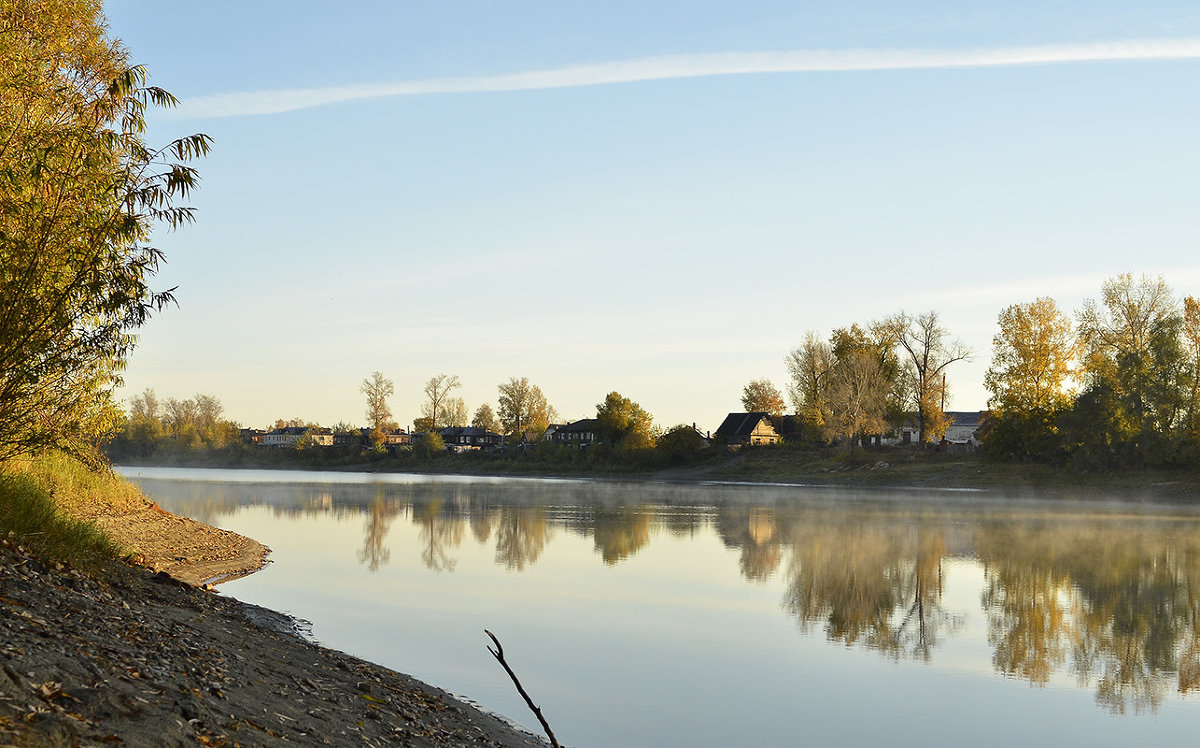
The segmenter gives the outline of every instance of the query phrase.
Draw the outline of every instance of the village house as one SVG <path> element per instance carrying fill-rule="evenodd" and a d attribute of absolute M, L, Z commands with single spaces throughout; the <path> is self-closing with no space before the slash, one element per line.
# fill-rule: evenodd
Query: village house
<path fill-rule="evenodd" d="M 275 429 L 265 434 L 261 443 L 265 446 L 271 446 L 285 448 L 295 448 L 302 439 L 308 438 L 309 443 L 318 446 L 333 446 L 333 434 L 331 429 L 322 427 L 310 427 L 298 426 L 296 427 L 286 427 Z"/>
<path fill-rule="evenodd" d="M 982 423 L 984 413 L 980 411 L 965 412 L 953 411 L 947 411 L 946 415 L 951 420 L 941 442 L 942 448 L 951 451 L 958 451 L 963 450 L 972 451 L 980 445 L 981 441 L 978 436 L 978 431 Z"/>
<path fill-rule="evenodd" d="M 503 441 L 503 436 L 488 430 L 475 427 L 447 427 L 440 430 L 439 434 L 447 448 L 452 451 L 473 450 L 492 451 L 499 448 Z"/>
<path fill-rule="evenodd" d="M 981 424 L 984 413 L 980 411 L 945 411 L 950 422 L 944 435 L 933 434 L 932 438 L 944 449 L 950 448 L 971 450 L 982 444 L 977 434 Z M 919 427 L 915 414 L 909 414 L 895 435 L 883 439 L 884 445 L 899 445 L 916 444 L 919 439 Z"/>
<path fill-rule="evenodd" d="M 779 444 L 780 436 L 772 424 L 769 414 L 762 412 L 743 413 L 729 413 L 713 435 L 714 443 L 723 443 L 730 446 Z"/>
<path fill-rule="evenodd" d="M 585 448 L 596 444 L 599 423 L 597 419 L 583 419 L 564 425 L 556 425 L 553 430 L 549 429 L 542 438 L 556 444 L 560 444 L 578 448 Z"/>

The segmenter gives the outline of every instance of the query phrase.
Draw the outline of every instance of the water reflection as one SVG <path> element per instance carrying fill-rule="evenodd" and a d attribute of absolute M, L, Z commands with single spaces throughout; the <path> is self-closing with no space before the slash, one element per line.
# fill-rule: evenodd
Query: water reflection
<path fill-rule="evenodd" d="M 1093 690 L 1097 704 L 1114 713 L 1156 711 L 1170 693 L 1190 694 L 1200 685 L 1200 521 L 1194 513 L 1125 513 L 1100 505 L 1083 511 L 1009 506 L 942 497 L 931 505 L 909 497 L 879 496 L 867 501 L 842 493 L 788 489 L 515 481 L 312 484 L 186 482 L 143 480 L 145 487 L 171 509 L 210 521 L 248 506 L 270 506 L 278 515 L 330 515 L 362 519 L 364 537 L 356 560 L 371 574 L 393 561 L 393 553 L 412 554 L 431 572 L 454 574 L 464 542 L 488 549 L 502 568 L 519 573 L 538 563 L 559 533 L 588 540 L 601 564 L 627 564 L 665 532 L 676 538 L 716 537 L 735 556 L 741 578 L 752 584 L 781 583 L 780 609 L 805 633 L 818 633 L 839 646 L 865 648 L 891 660 L 934 661 L 941 646 L 961 633 L 967 610 L 945 601 L 947 564 L 962 562 L 976 565 L 983 579 L 976 615 L 982 613 L 994 670 L 1041 687 L 1064 675 Z M 419 529 L 416 547 L 391 546 L 387 535 L 402 514 Z"/>
<path fill-rule="evenodd" d="M 908 657 L 927 661 L 942 638 L 954 633 L 962 618 L 942 607 L 943 563 L 947 556 L 945 529 L 930 520 L 904 524 L 891 517 L 874 514 L 823 512 L 809 516 L 793 516 L 786 534 L 791 551 L 784 607 L 806 629 L 821 624 L 828 638 L 849 645 L 862 645 L 893 658 Z"/>
<path fill-rule="evenodd" d="M 1200 542 L 1193 524 L 1112 520 L 1076 520 L 1066 531 L 1060 526 L 987 523 L 978 528 L 977 548 L 988 573 L 982 602 L 989 613 L 989 639 L 995 646 L 994 664 L 999 671 L 1042 684 L 1058 669 L 1068 669 L 1082 683 L 1095 683 L 1097 702 L 1114 713 L 1157 709 L 1169 691 L 1188 692 L 1197 686 L 1197 627 Z"/>

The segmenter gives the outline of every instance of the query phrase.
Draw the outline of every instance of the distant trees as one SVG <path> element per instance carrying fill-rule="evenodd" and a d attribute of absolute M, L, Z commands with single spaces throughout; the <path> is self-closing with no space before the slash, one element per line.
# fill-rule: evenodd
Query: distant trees
<path fill-rule="evenodd" d="M 888 323 L 875 323 L 864 329 L 856 324 L 835 330 L 831 337 L 833 364 L 828 374 L 824 397 L 828 404 L 828 416 L 825 420 L 824 432 L 826 440 L 853 443 L 868 436 L 883 435 L 894 428 L 888 416 L 894 413 L 893 400 L 898 391 L 899 362 L 894 351 L 895 338 L 893 329 Z"/>
<path fill-rule="evenodd" d="M 220 449 L 239 443 L 239 425 L 223 418 L 223 408 L 219 398 L 202 394 L 183 400 L 168 398 L 162 405 L 152 388 L 131 399 L 128 415 L 120 424 L 112 438 L 109 447 L 110 454 L 140 457 L 147 457 L 162 450 L 174 453 L 208 449 Z"/>
<path fill-rule="evenodd" d="M 482 403 L 476 410 L 471 422 L 472 427 L 498 433 L 501 427 L 499 421 L 491 407 L 488 403 Z"/>
<path fill-rule="evenodd" d="M 544 433 L 552 419 L 553 410 L 539 387 L 530 383 L 526 376 L 519 379 L 511 377 L 508 382 L 498 385 L 499 395 L 499 420 L 504 433 L 513 438 L 519 438 L 528 431 L 536 439 Z"/>
<path fill-rule="evenodd" d="M 746 412 L 765 412 L 777 419 L 782 416 L 785 404 L 782 394 L 768 379 L 756 379 L 751 381 L 744 387 L 741 399 L 742 404 Z"/>
<path fill-rule="evenodd" d="M 945 372 L 949 365 L 970 358 L 970 350 L 961 342 L 949 340 L 947 332 L 934 310 L 915 316 L 902 312 L 892 322 L 896 342 L 905 356 L 908 408 L 915 413 L 920 444 L 926 444 L 935 437 L 940 438 L 945 432 L 948 423 L 942 404 L 947 396 Z"/>
<path fill-rule="evenodd" d="M 164 90 L 146 85 L 145 69 L 131 65 L 124 47 L 108 36 L 99 2 L 57 2 L 50 10 L 36 0 L 6 0 L 0 8 L 0 153 L 4 188 L 0 190 L 0 460 L 54 446 L 88 457 L 96 440 L 110 431 L 121 415 L 110 397 L 136 338 L 133 332 L 172 299 L 171 290 L 153 291 L 150 285 L 164 255 L 147 243 L 155 226 L 174 228 L 192 221 L 192 209 L 181 205 L 199 181 L 188 162 L 208 152 L 209 137 L 195 134 L 154 149 L 144 141 L 146 107 L 175 105 L 176 100 Z"/>
<path fill-rule="evenodd" d="M 443 374 L 432 376 L 425 384 L 424 391 L 426 399 L 421 408 L 421 418 L 417 420 L 426 428 L 421 430 L 436 430 L 452 424 L 466 409 L 465 404 L 459 399 L 455 402 L 451 402 L 450 393 L 462 386 L 458 376 Z M 461 420 L 465 423 L 465 414 Z"/>
<path fill-rule="evenodd" d="M 1000 332 L 994 340 L 993 363 L 985 381 L 993 397 L 985 441 L 989 454 L 1002 459 L 1032 459 L 1067 462 L 1083 469 L 1193 464 L 1200 460 L 1200 445 L 1193 425 L 1196 412 L 1197 366 L 1200 362 L 1200 307 L 1185 298 L 1182 308 L 1164 279 L 1122 274 L 1104 281 L 1100 300 L 1088 299 L 1076 315 L 1075 329 L 1049 298 L 1007 308 L 1000 316 Z M 1068 385 L 1075 380 L 1082 388 L 1076 397 Z"/>
<path fill-rule="evenodd" d="M 1069 403 L 1071 394 L 1067 386 L 1069 378 L 1073 375 L 1078 346 L 1070 319 L 1061 312 L 1053 299 L 1044 296 L 1035 301 L 1009 306 L 998 317 L 999 330 L 993 339 L 993 353 L 992 364 L 985 376 L 985 385 L 990 393 L 989 407 L 996 411 L 1041 411 L 1051 413 L 1059 411 Z"/>
<path fill-rule="evenodd" d="M 1191 386 L 1187 399 L 1187 409 L 1186 428 L 1192 443 L 1200 442 L 1200 301 L 1190 296 L 1184 299 L 1183 325 L 1182 329 L 1185 353 L 1190 371 Z"/>
<path fill-rule="evenodd" d="M 446 400 L 443 410 L 442 427 L 462 427 L 468 425 L 470 416 L 468 408 L 462 397 L 451 397 Z"/>
<path fill-rule="evenodd" d="M 808 331 L 802 344 L 789 353 L 785 360 L 790 379 L 787 385 L 788 394 L 805 431 L 806 439 L 815 440 L 823 438 L 826 423 L 830 415 L 828 392 L 829 375 L 834 363 L 833 351 L 829 344 L 819 339 L 815 332 Z"/>
<path fill-rule="evenodd" d="M 1170 440 L 1185 408 L 1190 376 L 1181 340 L 1183 318 L 1170 288 L 1161 277 L 1135 279 L 1126 272 L 1104 282 L 1101 301 L 1087 300 L 1077 316 L 1079 341 L 1083 355 L 1084 391 L 1076 402 L 1072 451 L 1084 461 L 1136 465 L 1169 461 Z"/>
<path fill-rule="evenodd" d="M 693 426 L 681 424 L 672 427 L 665 432 L 656 440 L 655 449 L 669 459 L 675 461 L 683 461 L 695 455 L 705 448 L 706 440 Z"/>
<path fill-rule="evenodd" d="M 904 313 L 863 326 L 856 324 L 833 330 L 827 343 L 810 330 L 801 344 L 784 358 L 789 374 L 787 389 L 800 421 L 805 438 L 844 443 L 856 443 L 868 437 L 877 437 L 895 431 L 911 411 L 916 421 L 922 444 L 941 437 L 947 425 L 942 406 L 946 396 L 945 370 L 952 364 L 970 355 L 964 345 L 950 340 L 935 311 L 915 316 Z"/>
<path fill-rule="evenodd" d="M 638 404 L 614 390 L 606 396 L 604 401 L 597 405 L 598 435 L 602 442 L 619 449 L 627 450 L 646 449 L 655 446 L 652 432 L 653 424 L 652 416 Z"/>
<path fill-rule="evenodd" d="M 375 370 L 369 378 L 363 380 L 359 390 L 366 396 L 366 411 L 365 415 L 368 423 L 373 430 L 380 430 L 384 428 L 393 428 L 392 413 L 387 401 L 394 393 L 394 385 L 392 381 L 384 377 L 381 372 Z"/>
<path fill-rule="evenodd" d="M 1048 459 L 1056 448 L 1053 444 L 1059 417 L 1071 403 L 1072 394 L 1068 384 L 1073 375 L 1078 346 L 1071 321 L 1048 296 L 1033 301 L 1009 306 L 998 317 L 999 331 L 993 339 L 993 361 L 984 378 L 989 394 L 990 421 L 987 427 L 988 452 L 995 456 L 1026 459 Z"/>

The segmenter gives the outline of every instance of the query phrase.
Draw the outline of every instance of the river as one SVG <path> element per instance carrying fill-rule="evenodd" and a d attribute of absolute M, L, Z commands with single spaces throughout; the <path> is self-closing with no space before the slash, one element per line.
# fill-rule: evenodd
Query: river
<path fill-rule="evenodd" d="M 575 746 L 887 745 L 891 746 L 1194 745 L 1200 707 L 1200 510 L 1128 501 L 1008 499 L 972 492 L 436 477 L 408 475 L 121 467 L 166 509 L 253 537 L 273 549 L 265 570 L 220 586 L 220 593 L 304 618 L 319 642 L 421 678 L 536 728 L 536 721 L 486 648 L 485 628 L 499 636 L 509 661 L 563 743 Z"/>

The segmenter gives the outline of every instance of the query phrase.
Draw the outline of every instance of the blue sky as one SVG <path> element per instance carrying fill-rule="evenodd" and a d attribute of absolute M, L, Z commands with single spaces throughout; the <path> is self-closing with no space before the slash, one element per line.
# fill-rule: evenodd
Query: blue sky
<path fill-rule="evenodd" d="M 953 409 L 984 408 L 983 378 L 1000 309 L 1048 294 L 1071 312 L 1116 272 L 1162 274 L 1180 296 L 1200 294 L 1198 187 L 1200 108 L 1192 94 L 1200 69 L 1200 6 L 1181 2 L 737 2 L 210 2 L 203 6 L 135 0 L 111 0 L 104 5 L 113 32 L 183 106 L 151 117 L 152 142 L 203 131 L 216 141 L 202 171 L 196 225 L 155 239 L 170 258 L 159 279 L 181 302 L 149 322 L 126 373 L 126 396 L 153 386 L 160 396 L 216 395 L 232 419 L 253 427 L 296 416 L 327 424 L 362 421 L 361 380 L 377 369 L 395 382 L 394 413 L 407 426 L 418 413 L 424 380 L 440 372 L 460 375 L 467 404 L 496 403 L 498 383 L 527 375 L 568 420 L 588 415 L 614 389 L 642 404 L 665 427 L 681 421 L 715 429 L 753 377 L 785 385 L 784 357 L 805 335 L 897 313 L 935 311 L 976 357 L 949 370 Z"/>

